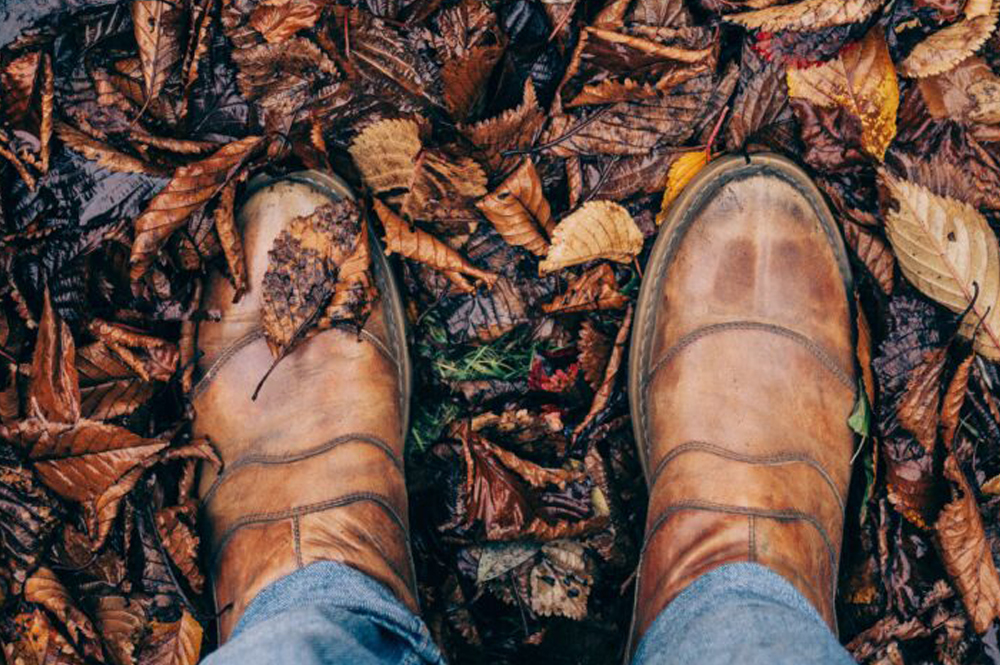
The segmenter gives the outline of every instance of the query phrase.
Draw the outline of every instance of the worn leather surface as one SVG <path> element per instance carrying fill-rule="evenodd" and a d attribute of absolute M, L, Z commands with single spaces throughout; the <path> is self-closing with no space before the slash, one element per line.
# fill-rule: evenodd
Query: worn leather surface
<path fill-rule="evenodd" d="M 268 584 L 297 569 L 316 561 L 339 561 L 363 571 L 389 587 L 410 609 L 417 610 L 412 562 L 408 545 L 407 501 L 403 471 L 404 421 L 409 388 L 403 374 L 407 352 L 400 341 L 398 313 L 388 300 L 399 295 L 386 289 L 387 272 L 375 270 L 382 298 L 361 333 L 333 328 L 305 341 L 276 367 L 254 402 L 250 396 L 273 360 L 260 330 L 260 292 L 271 242 L 289 220 L 327 202 L 331 193 L 301 182 L 279 181 L 254 192 L 241 209 L 238 222 L 243 226 L 250 289 L 237 304 L 232 304 L 233 288 L 223 276 L 215 276 L 206 290 L 204 308 L 222 312 L 221 322 L 203 322 L 199 329 L 200 366 L 204 378 L 194 391 L 194 434 L 211 438 L 224 463 L 221 476 L 205 465 L 199 487 L 207 519 L 206 542 L 212 556 L 212 577 L 220 622 L 220 639 L 225 640 L 252 598 Z"/>
<path fill-rule="evenodd" d="M 700 190 L 688 196 L 660 240 L 670 249 L 653 257 L 645 278 L 654 282 L 640 300 L 642 329 L 635 330 L 633 349 L 638 396 L 634 416 L 650 493 L 645 542 L 638 579 L 633 644 L 663 608 L 698 576 L 725 563 L 759 561 L 790 580 L 816 607 L 832 628 L 836 625 L 833 604 L 854 438 L 847 424 L 856 396 L 854 346 L 846 260 L 821 198 L 797 169 L 772 160 L 747 164 L 740 158 L 693 185 Z"/>

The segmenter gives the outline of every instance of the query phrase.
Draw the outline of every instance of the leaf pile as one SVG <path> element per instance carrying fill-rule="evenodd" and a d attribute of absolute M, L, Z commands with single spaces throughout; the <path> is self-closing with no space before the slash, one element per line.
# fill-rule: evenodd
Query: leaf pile
<path fill-rule="evenodd" d="M 197 322 L 217 314 L 200 308 L 205 277 L 220 269 L 240 299 L 249 280 L 237 210 L 251 178 L 308 169 L 337 171 L 359 195 L 289 221 L 270 250 L 261 311 L 276 362 L 302 339 L 333 324 L 361 324 L 374 301 L 369 230 L 398 261 L 414 340 L 416 383 L 408 467 L 424 619 L 452 662 L 614 662 L 623 656 L 646 499 L 631 433 L 624 370 L 635 300 L 655 228 L 685 185 L 720 152 L 773 150 L 805 165 L 827 197 L 848 243 L 857 277 L 858 348 L 866 395 L 849 422 L 859 433 L 840 580 L 839 625 L 852 655 L 864 663 L 998 663 L 1000 516 L 1000 79 L 999 0 L 88 0 L 70 3 L 8 3 L 0 33 L 0 495 L 0 640 L 7 662 L 191 663 L 214 646 L 194 487 L 197 463 L 214 463 L 210 446 L 191 439 L 186 401 L 195 377 Z"/>

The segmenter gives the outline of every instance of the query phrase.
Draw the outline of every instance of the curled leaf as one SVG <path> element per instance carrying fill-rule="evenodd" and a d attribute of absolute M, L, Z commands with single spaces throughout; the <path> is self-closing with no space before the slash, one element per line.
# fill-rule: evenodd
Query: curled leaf
<path fill-rule="evenodd" d="M 265 0 L 255 7 L 250 17 L 249 24 L 263 36 L 267 42 L 281 42 L 291 37 L 301 30 L 312 28 L 320 16 L 323 8 L 326 3 L 322 0 Z"/>
<path fill-rule="evenodd" d="M 918 78 L 934 75 L 949 71 L 976 52 L 985 43 L 996 27 L 1000 10 L 1000 0 L 993 0 L 991 7 L 986 13 L 967 17 L 932 34 L 917 45 L 899 65 L 899 72 L 904 76 Z"/>
<path fill-rule="evenodd" d="M 620 205 L 609 201 L 591 201 L 558 223 L 552 234 L 552 245 L 546 258 L 540 263 L 539 268 L 542 273 L 548 272 L 598 259 L 606 259 L 622 262 L 629 262 L 642 250 L 643 236 L 628 211 Z"/>
<path fill-rule="evenodd" d="M 195 665 L 199 659 L 203 634 L 202 627 L 185 609 L 179 621 L 169 623 L 151 622 L 150 627 L 151 633 L 144 648 L 142 661 L 144 665 Z"/>
<path fill-rule="evenodd" d="M 145 88 L 145 99 L 151 99 L 157 96 L 175 66 L 179 64 L 183 55 L 181 45 L 184 11 L 181 4 L 165 0 L 133 0 L 131 7 L 135 38 L 138 45 Z"/>
<path fill-rule="evenodd" d="M 618 288 L 613 269 L 606 263 L 602 263 L 571 279 L 566 292 L 556 297 L 553 301 L 542 306 L 544 312 L 548 314 L 564 314 L 596 310 L 606 310 L 623 309 L 630 301 Z"/>
<path fill-rule="evenodd" d="M 662 224 L 669 209 L 670 204 L 676 199 L 687 185 L 710 161 L 710 153 L 708 149 L 689 152 L 682 154 L 673 162 L 668 173 L 667 184 L 663 194 L 660 210 L 656 218 L 657 225 Z"/>
<path fill-rule="evenodd" d="M 507 243 L 516 246 L 522 246 L 537 255 L 544 256 L 549 246 L 547 235 L 554 227 L 549 204 L 544 195 L 542 185 L 531 159 L 525 159 L 520 166 L 493 191 L 476 204 L 483 213 L 491 222 Z"/>
<path fill-rule="evenodd" d="M 738 23 L 748 28 L 771 31 L 784 30 L 814 30 L 839 25 L 861 22 L 882 6 L 882 0 L 843 0 L 835 2 L 824 0 L 802 0 L 791 4 L 765 8 L 726 17 L 726 20 Z"/>
<path fill-rule="evenodd" d="M 898 416 L 900 424 L 914 435 L 919 443 L 929 452 L 933 451 L 937 437 L 937 431 L 939 416 L 940 390 L 940 382 L 945 363 L 947 347 L 925 352 L 923 360 L 912 372 L 907 382 L 906 391 L 900 403 Z"/>

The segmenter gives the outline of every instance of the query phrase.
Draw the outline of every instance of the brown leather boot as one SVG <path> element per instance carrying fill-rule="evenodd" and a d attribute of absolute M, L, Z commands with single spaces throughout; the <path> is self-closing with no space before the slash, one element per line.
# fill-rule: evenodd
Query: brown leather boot
<path fill-rule="evenodd" d="M 653 249 L 639 298 L 630 357 L 630 395 L 635 434 L 650 494 L 645 541 L 639 570 L 632 645 L 667 604 L 700 575 L 729 562 L 758 562 L 782 575 L 811 601 L 831 627 L 835 627 L 834 598 L 842 535 L 844 503 L 850 477 L 853 437 L 847 423 L 856 395 L 850 268 L 838 229 L 817 188 L 800 169 L 783 157 L 762 155 L 720 158 L 704 169 L 675 202 Z"/>
<path fill-rule="evenodd" d="M 243 227 L 249 288 L 238 303 L 232 304 L 234 290 L 226 278 L 216 275 L 207 288 L 204 307 L 221 311 L 221 321 L 201 323 L 199 333 L 203 379 L 194 391 L 194 434 L 208 436 L 225 462 L 220 476 L 206 465 L 199 485 L 211 534 L 206 539 L 212 555 L 212 575 L 217 608 L 221 610 L 220 641 L 227 637 L 252 598 L 267 585 L 309 563 L 335 560 L 351 566 L 379 580 L 415 612 L 417 607 L 412 560 L 409 551 L 407 503 L 402 461 L 411 384 L 401 297 L 382 252 L 373 244 L 373 271 L 381 297 L 361 333 L 331 328 L 305 341 L 279 363 L 252 402 L 253 390 L 273 361 L 260 326 L 261 285 L 274 238 L 291 218 L 311 213 L 316 207 L 352 194 L 340 179 L 317 172 L 302 172 L 277 180 L 252 182 L 237 222 Z"/>

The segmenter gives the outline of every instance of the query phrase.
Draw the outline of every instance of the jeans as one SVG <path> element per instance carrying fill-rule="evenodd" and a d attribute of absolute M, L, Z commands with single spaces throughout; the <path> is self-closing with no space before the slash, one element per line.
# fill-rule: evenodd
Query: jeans
<path fill-rule="evenodd" d="M 228 642 L 205 659 L 205 665 L 311 665 L 397 663 L 445 663 L 423 622 L 404 607 L 384 586 L 342 563 L 315 563 L 269 585 L 252 601 Z M 854 662 L 807 600 L 781 576 L 758 564 L 740 563 L 721 566 L 696 580 L 665 608 L 643 636 L 633 660 L 633 665 L 680 664 L 718 665 L 736 663 L 743 665 L 850 665 Z"/>

